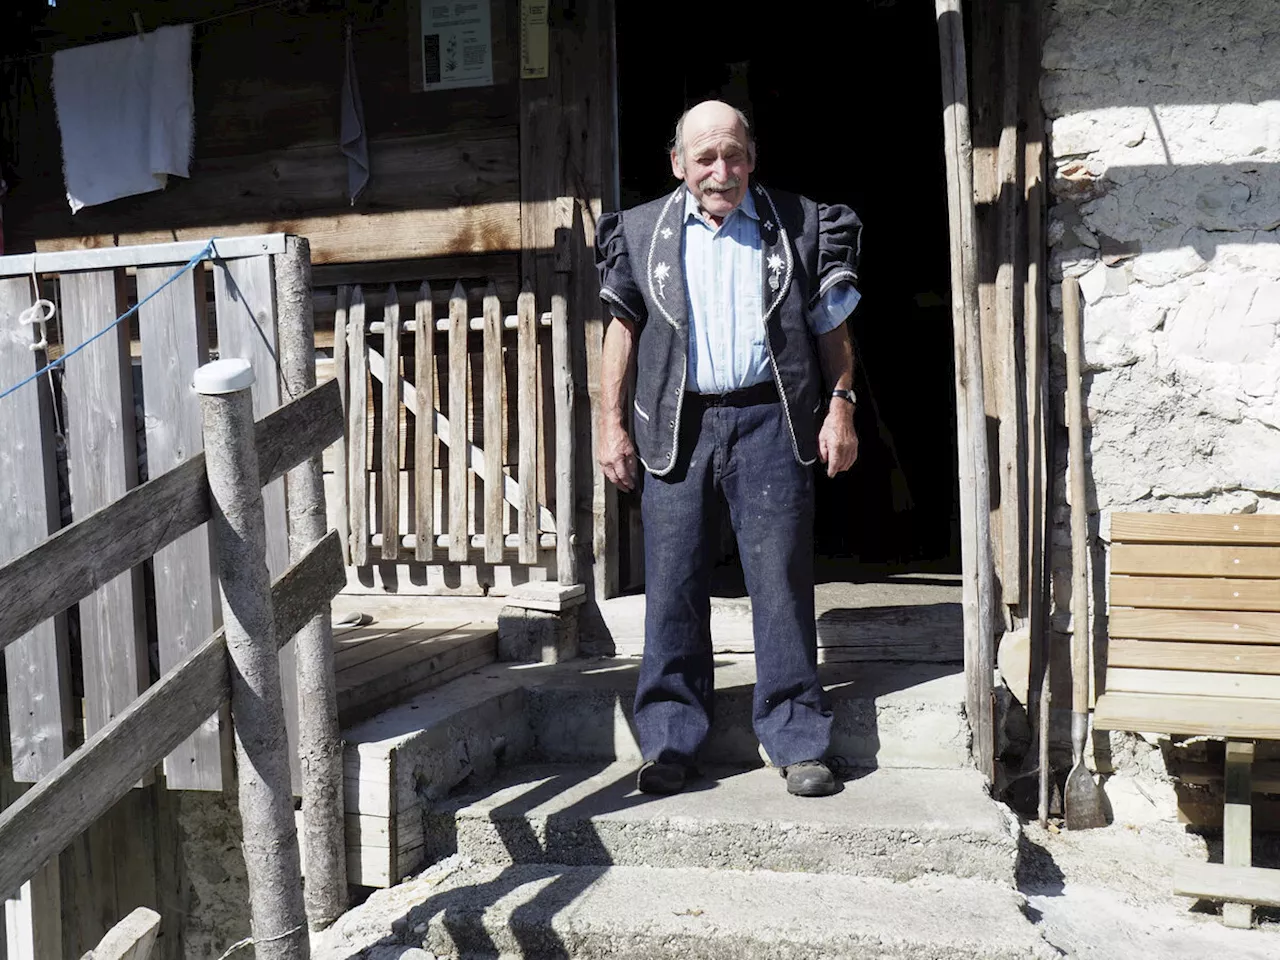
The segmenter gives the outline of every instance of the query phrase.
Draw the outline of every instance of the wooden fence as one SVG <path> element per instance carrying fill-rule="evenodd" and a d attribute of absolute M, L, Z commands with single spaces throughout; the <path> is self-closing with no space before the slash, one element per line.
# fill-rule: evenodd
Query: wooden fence
<path fill-rule="evenodd" d="M 62 370 L 6 398 L 0 415 L 0 555 L 1 563 L 58 530 L 64 520 L 58 497 L 69 498 L 70 519 L 82 518 L 120 498 L 143 479 L 170 470 L 201 449 L 200 410 L 190 390 L 194 371 L 214 354 L 248 358 L 260 373 L 252 394 L 257 417 L 279 408 L 283 390 L 278 368 L 275 262 L 285 253 L 284 235 L 217 241 L 217 260 L 186 272 L 139 309 L 136 317 L 67 359 Z M 218 627 L 221 617 L 207 531 L 202 526 L 156 554 L 154 561 L 97 584 L 69 619 L 63 611 L 6 651 L 14 780 L 33 783 L 62 762 L 68 744 L 92 736 L 138 696 L 156 672 L 169 671 Z M 189 243 L 3 258 L 0 262 L 0 317 L 16 318 L 33 304 L 32 276 L 57 308 L 49 338 L 71 345 L 82 343 L 160 287 L 204 244 Z M 229 745 L 226 720 L 214 714 L 164 762 L 169 788 L 221 790 L 227 781 L 223 758 Z M 0 385 L 7 386 L 32 373 L 44 361 L 44 353 L 31 349 L 41 334 L 8 319 L 0 335 Z M 284 480 L 276 480 L 265 490 L 268 567 L 277 576 L 290 562 Z M 297 698 L 292 648 L 286 647 L 281 662 L 291 743 L 297 743 Z M 80 663 L 71 663 L 68 627 L 78 630 Z M 73 707 L 72 692 L 83 690 L 83 716 Z M 147 623 L 155 624 L 149 651 Z M 131 342 L 141 355 L 130 358 Z"/>
<path fill-rule="evenodd" d="M 385 562 L 506 568 L 511 582 L 551 576 L 567 584 L 578 580 L 573 557 L 573 392 L 565 299 L 559 291 L 550 298 L 549 310 L 540 311 L 534 293 L 527 289 L 505 308 L 491 283 L 475 317 L 460 282 L 442 302 L 426 281 L 408 295 L 394 284 L 375 293 L 357 285 L 337 289 L 334 334 L 334 376 L 342 383 L 348 420 L 347 441 L 337 464 L 340 524 L 345 527 L 350 561 L 356 568 Z"/>

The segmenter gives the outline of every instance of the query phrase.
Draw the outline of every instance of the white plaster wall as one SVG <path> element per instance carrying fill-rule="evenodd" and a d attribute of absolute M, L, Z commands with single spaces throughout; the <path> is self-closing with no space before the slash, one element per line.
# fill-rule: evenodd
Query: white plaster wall
<path fill-rule="evenodd" d="M 1085 301 L 1086 386 L 1090 428 L 1092 506 L 1102 510 L 1280 512 L 1280 5 L 1270 0 L 1057 0 L 1049 15 L 1041 90 L 1051 138 L 1051 301 L 1058 309 L 1062 275 L 1079 276 Z"/>

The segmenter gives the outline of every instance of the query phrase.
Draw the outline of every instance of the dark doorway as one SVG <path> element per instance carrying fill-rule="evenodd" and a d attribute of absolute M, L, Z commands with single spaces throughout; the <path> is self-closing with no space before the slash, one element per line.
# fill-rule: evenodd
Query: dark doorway
<path fill-rule="evenodd" d="M 824 579 L 866 579 L 902 570 L 959 570 L 955 410 L 949 289 L 950 277 L 937 34 L 931 5 L 877 0 L 831 4 L 795 4 L 762 18 L 725 16 L 706 26 L 682 3 L 618 4 L 620 198 L 624 208 L 674 189 L 665 146 L 682 109 L 708 97 L 722 98 L 747 112 L 759 145 L 758 177 L 769 185 L 852 206 L 864 221 L 861 304 L 849 322 L 857 353 L 859 460 L 851 472 L 830 481 L 821 473 L 817 493 L 816 544 Z"/>

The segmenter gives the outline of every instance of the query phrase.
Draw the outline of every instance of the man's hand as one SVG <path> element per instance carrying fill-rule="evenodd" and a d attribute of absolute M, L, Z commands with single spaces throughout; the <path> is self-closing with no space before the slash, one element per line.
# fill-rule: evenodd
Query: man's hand
<path fill-rule="evenodd" d="M 858 451 L 858 441 L 853 422 L 853 406 L 842 399 L 833 399 L 819 434 L 818 442 L 820 459 L 827 465 L 827 473 L 829 478 L 850 468 L 856 460 Z"/>
<path fill-rule="evenodd" d="M 619 421 L 602 425 L 598 443 L 597 458 L 606 479 L 628 493 L 634 490 L 638 473 L 636 450 L 624 426 Z"/>

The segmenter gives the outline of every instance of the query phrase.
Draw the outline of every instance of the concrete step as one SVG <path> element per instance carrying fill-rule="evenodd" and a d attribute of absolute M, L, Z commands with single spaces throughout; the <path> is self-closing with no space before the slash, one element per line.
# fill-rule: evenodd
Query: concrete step
<path fill-rule="evenodd" d="M 833 751 L 855 766 L 953 768 L 969 765 L 969 732 L 964 711 L 965 681 L 961 665 L 865 662 L 824 664 L 820 669 L 834 712 Z M 639 659 L 630 658 L 570 661 L 530 678 L 528 710 L 534 741 L 534 756 L 545 761 L 614 760 L 639 761 L 641 756 L 634 732 L 632 708 Z M 715 722 L 702 759 L 711 764 L 758 764 L 761 754 L 751 724 L 754 660 L 749 656 L 719 655 L 716 659 Z"/>
<path fill-rule="evenodd" d="M 361 956 L 402 956 L 416 946 L 434 955 L 467 960 L 478 958 L 653 960 L 812 960 L 836 958 L 888 960 L 1045 960 L 1058 954 L 1045 944 L 1021 910 L 1022 898 L 1013 891 L 979 881 L 931 878 L 904 884 L 870 878 L 693 869 L 470 865 L 460 864 L 411 892 L 421 899 L 396 922 L 397 935 L 372 943 Z M 377 933 L 376 928 L 355 936 L 360 920 L 344 918 L 343 948 L 320 947 L 316 960 L 345 959 Z"/>
<path fill-rule="evenodd" d="M 1016 820 L 988 797 L 976 770 L 879 769 L 847 782 L 836 796 L 820 799 L 791 797 L 776 769 L 710 771 L 691 782 L 683 793 L 667 797 L 646 796 L 634 790 L 634 764 L 519 766 L 490 786 L 433 806 L 423 813 L 427 862 L 457 853 L 486 864 L 555 863 L 577 866 L 692 867 L 859 875 L 904 880 L 934 874 L 981 879 L 1013 887 L 1018 847 Z"/>

